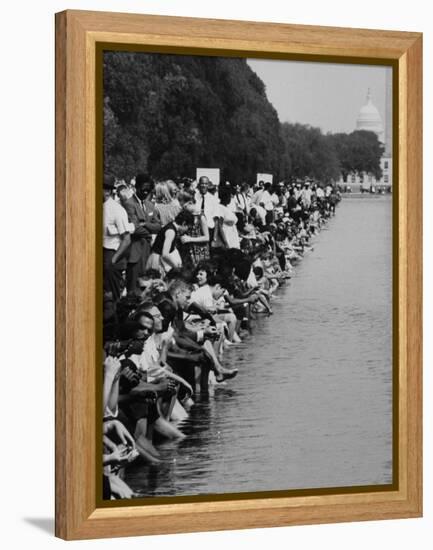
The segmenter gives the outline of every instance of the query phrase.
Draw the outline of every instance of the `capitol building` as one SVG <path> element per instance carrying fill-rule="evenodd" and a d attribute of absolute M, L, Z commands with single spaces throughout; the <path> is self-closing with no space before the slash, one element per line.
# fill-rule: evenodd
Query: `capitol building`
<path fill-rule="evenodd" d="M 391 85 L 387 80 L 386 105 L 386 120 L 384 125 L 380 114 L 377 108 L 372 101 L 372 95 L 370 89 L 368 89 L 366 103 L 360 110 L 356 122 L 356 126 L 355 130 L 364 130 L 374 132 L 385 148 L 383 155 L 381 159 L 382 176 L 378 181 L 373 174 L 350 174 L 345 182 L 341 179 L 339 183 L 343 185 L 346 183 L 354 190 L 378 192 L 382 190 L 391 191 L 392 183 L 392 132 L 391 128 L 392 116 L 392 106 Z"/>

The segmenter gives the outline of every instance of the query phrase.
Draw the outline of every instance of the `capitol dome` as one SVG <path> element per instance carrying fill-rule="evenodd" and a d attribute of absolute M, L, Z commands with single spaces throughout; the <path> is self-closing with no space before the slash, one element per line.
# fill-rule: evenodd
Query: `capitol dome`
<path fill-rule="evenodd" d="M 361 108 L 358 116 L 356 122 L 356 129 L 361 130 L 374 131 L 377 135 L 379 140 L 382 142 L 384 141 L 384 130 L 381 117 L 379 111 L 372 102 L 370 88 L 367 94 L 367 103 Z"/>

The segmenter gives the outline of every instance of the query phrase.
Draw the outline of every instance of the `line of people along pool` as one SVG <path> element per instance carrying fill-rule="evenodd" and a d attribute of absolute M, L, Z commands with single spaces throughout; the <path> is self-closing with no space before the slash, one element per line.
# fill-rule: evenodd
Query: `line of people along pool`
<path fill-rule="evenodd" d="M 227 364 L 225 352 L 232 346 L 242 345 L 258 315 L 272 315 L 272 300 L 279 287 L 289 280 L 296 264 L 311 247 L 312 239 L 334 213 L 341 196 L 337 187 L 308 179 L 274 184 L 262 181 L 254 185 L 222 183 L 217 187 L 206 177 L 155 182 L 148 174 L 138 174 L 129 184 L 106 175 L 103 182 L 103 499 L 130 498 L 137 496 L 124 480 L 124 473 L 131 463 L 138 461 L 158 467 L 162 460 L 156 441 L 185 438 L 182 426 L 198 394 L 213 392 L 219 387 L 236 384 L 237 366 Z"/>

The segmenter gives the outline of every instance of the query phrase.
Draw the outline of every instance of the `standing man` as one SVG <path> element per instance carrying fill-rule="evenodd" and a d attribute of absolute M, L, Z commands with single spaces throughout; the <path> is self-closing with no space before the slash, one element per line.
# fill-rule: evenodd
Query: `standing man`
<path fill-rule="evenodd" d="M 127 253 L 131 240 L 130 233 L 132 228 L 129 222 L 127 213 L 123 207 L 113 199 L 113 193 L 115 181 L 113 176 L 105 176 L 103 184 L 103 280 L 104 292 L 111 293 L 114 305 L 119 300 L 121 293 L 123 272 L 126 268 L 126 259 Z"/>
<path fill-rule="evenodd" d="M 219 217 L 218 206 L 218 198 L 208 192 L 209 182 L 208 176 L 201 176 L 198 182 L 198 191 L 195 196 L 196 204 L 201 213 L 205 216 L 209 231 L 209 242 L 212 242 L 215 228 L 215 217 Z"/>
<path fill-rule="evenodd" d="M 145 271 L 147 261 L 150 255 L 152 240 L 152 236 L 158 233 L 161 228 L 161 224 L 159 214 L 154 205 L 150 200 L 154 185 L 152 180 L 148 174 L 137 174 L 135 184 L 136 192 L 128 199 L 122 201 L 130 222 L 134 225 L 135 229 L 131 236 L 131 246 L 129 252 L 127 266 L 127 287 L 128 293 L 135 292 L 137 284 L 137 280 Z"/>
<path fill-rule="evenodd" d="M 302 203 L 304 208 L 308 210 L 311 206 L 311 200 L 312 192 L 310 186 L 310 180 L 306 180 L 304 184 L 304 186 L 301 192 L 301 201 Z"/>
<path fill-rule="evenodd" d="M 264 181 L 260 180 L 258 183 L 256 191 L 253 194 L 251 199 L 251 203 L 255 205 L 259 205 L 261 201 L 261 197 L 264 191 Z"/>

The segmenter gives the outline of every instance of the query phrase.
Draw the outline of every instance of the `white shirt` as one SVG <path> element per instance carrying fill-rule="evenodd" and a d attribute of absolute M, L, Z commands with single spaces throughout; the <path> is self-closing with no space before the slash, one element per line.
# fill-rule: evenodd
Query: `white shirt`
<path fill-rule="evenodd" d="M 262 207 L 258 205 L 254 206 L 261 220 L 263 225 L 266 225 L 266 210 Z"/>
<path fill-rule="evenodd" d="M 142 371 L 147 372 L 147 381 L 152 382 L 161 372 L 161 368 L 159 364 L 163 345 L 171 339 L 173 335 L 173 329 L 169 328 L 168 332 L 160 333 L 154 333 L 147 339 L 144 345 L 143 351 L 136 362 L 137 367 Z"/>
<path fill-rule="evenodd" d="M 309 206 L 311 203 L 311 198 L 312 192 L 310 188 L 304 188 L 301 193 L 302 201 L 304 205 Z"/>
<path fill-rule="evenodd" d="M 249 275 L 247 279 L 247 283 L 250 288 L 253 288 L 257 286 L 257 280 L 255 275 L 253 269 L 251 269 Z"/>
<path fill-rule="evenodd" d="M 203 195 L 199 192 L 195 194 L 196 205 L 200 212 L 204 211 L 203 212 L 205 216 L 207 222 L 208 228 L 214 228 L 215 226 L 214 218 L 218 216 L 218 210 L 219 198 L 207 192 Z M 203 198 L 204 200 L 204 210 L 203 207 Z"/>
<path fill-rule="evenodd" d="M 210 287 L 207 283 L 192 292 L 191 297 L 191 301 L 196 303 L 206 309 L 210 309 L 210 310 L 214 309 L 214 301 Z"/>
<path fill-rule="evenodd" d="M 264 190 L 260 197 L 258 201 L 258 205 L 259 204 L 263 203 L 266 211 L 270 211 L 273 210 L 274 206 L 271 195 L 267 190 Z"/>
<path fill-rule="evenodd" d="M 235 212 L 241 212 L 245 214 L 248 214 L 249 210 L 249 206 L 250 200 L 245 194 L 241 192 L 242 193 L 236 194 L 234 196 L 232 202 L 234 202 L 235 206 L 236 207 Z"/>
<path fill-rule="evenodd" d="M 264 191 L 263 189 L 258 189 L 253 195 L 251 201 L 253 204 L 257 204 L 258 205 L 261 201 L 261 197 Z"/>
<path fill-rule="evenodd" d="M 118 249 L 121 243 L 121 235 L 131 232 L 131 224 L 129 224 L 126 210 L 118 203 L 111 197 L 103 203 L 103 247 L 107 249 L 116 250 Z"/>
<path fill-rule="evenodd" d="M 278 207 L 280 202 L 278 195 L 275 193 L 274 192 L 271 196 L 271 200 L 274 207 Z"/>

